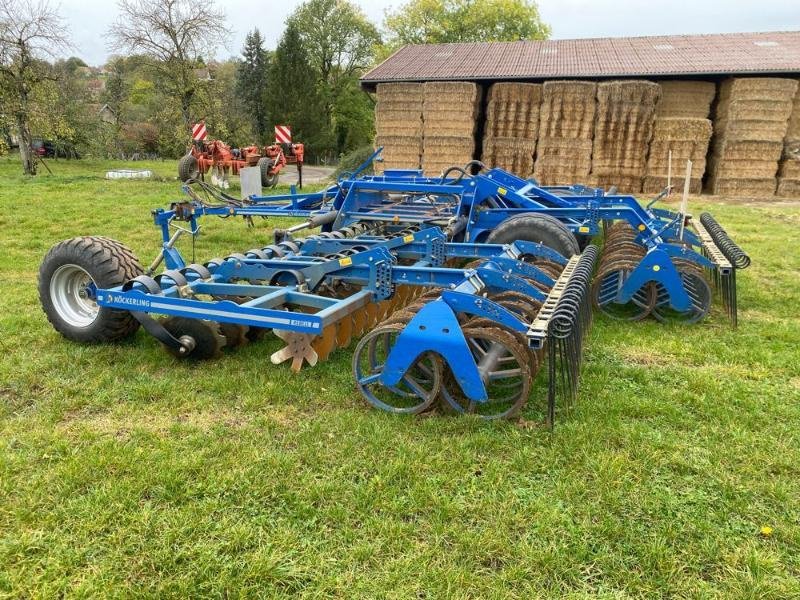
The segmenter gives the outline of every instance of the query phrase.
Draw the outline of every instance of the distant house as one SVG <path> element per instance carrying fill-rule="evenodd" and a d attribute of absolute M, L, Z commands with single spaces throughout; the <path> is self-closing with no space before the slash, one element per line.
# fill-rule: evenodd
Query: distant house
<path fill-rule="evenodd" d="M 209 68 L 197 68 L 199 69 L 194 69 L 194 73 L 197 79 L 203 81 L 211 81 L 213 78 L 211 72 Z"/>
<path fill-rule="evenodd" d="M 97 114 L 102 122 L 112 124 L 116 124 L 117 118 L 116 114 L 114 110 L 110 108 L 108 104 L 104 104 L 98 111 Z"/>

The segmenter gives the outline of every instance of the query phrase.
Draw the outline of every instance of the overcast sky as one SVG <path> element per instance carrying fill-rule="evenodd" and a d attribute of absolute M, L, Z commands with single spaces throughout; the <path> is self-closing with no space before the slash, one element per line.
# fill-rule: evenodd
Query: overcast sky
<path fill-rule="evenodd" d="M 800 8 L 797 0 L 539 0 L 539 5 L 543 18 L 552 28 L 552 37 L 561 39 L 593 37 L 790 30 L 800 30 Z M 219 58 L 239 54 L 246 33 L 256 27 L 264 34 L 269 48 L 274 48 L 283 29 L 285 19 L 302 0 L 286 0 L 268 3 L 264 0 L 218 0 L 217 4 L 224 8 L 233 34 L 225 49 L 220 51 Z M 76 54 L 92 65 L 102 65 L 109 54 L 104 36 L 110 24 L 116 19 L 117 13 L 114 0 L 61 0 L 61 12 L 70 27 Z M 380 26 L 386 8 L 395 8 L 403 4 L 402 0 L 356 0 L 370 19 Z"/>

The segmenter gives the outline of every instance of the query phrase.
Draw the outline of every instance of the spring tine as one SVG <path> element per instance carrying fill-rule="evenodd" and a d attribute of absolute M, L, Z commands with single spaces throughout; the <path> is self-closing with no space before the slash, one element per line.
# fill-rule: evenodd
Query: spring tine
<path fill-rule="evenodd" d="M 751 259 L 730 237 L 722 226 L 708 213 L 702 213 L 700 217 L 700 221 L 721 251 L 726 257 L 736 268 L 743 269 L 748 267 L 751 263 Z"/>

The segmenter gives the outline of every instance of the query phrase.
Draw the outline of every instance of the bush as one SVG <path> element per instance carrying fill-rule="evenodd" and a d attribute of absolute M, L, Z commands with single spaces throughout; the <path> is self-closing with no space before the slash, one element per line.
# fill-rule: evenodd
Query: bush
<path fill-rule="evenodd" d="M 344 173 L 352 173 L 372 155 L 375 150 L 373 146 L 369 145 L 365 145 L 341 155 L 339 161 L 335 174 L 337 177 Z M 374 173 L 373 164 L 370 164 L 361 174 L 370 174 Z"/>

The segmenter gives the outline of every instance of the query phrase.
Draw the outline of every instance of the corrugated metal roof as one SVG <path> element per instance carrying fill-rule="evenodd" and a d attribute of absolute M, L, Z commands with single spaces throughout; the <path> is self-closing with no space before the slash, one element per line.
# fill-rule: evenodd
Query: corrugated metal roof
<path fill-rule="evenodd" d="M 507 80 L 522 79 L 693 76 L 731 74 L 800 73 L 800 31 L 697 35 L 503 42 L 437 44 L 405 46 L 361 78 L 362 86 L 370 88 L 379 82 L 447 80 Z"/>

